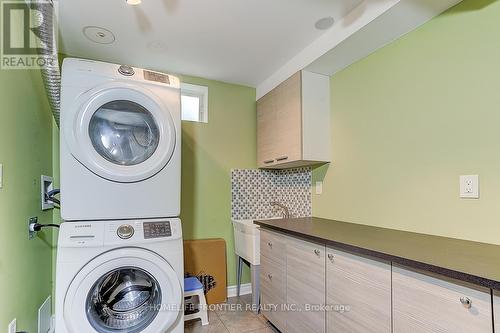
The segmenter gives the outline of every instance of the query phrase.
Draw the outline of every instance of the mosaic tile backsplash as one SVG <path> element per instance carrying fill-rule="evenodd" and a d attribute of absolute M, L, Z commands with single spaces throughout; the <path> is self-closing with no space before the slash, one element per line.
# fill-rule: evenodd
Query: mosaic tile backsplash
<path fill-rule="evenodd" d="M 231 206 L 233 219 L 261 219 L 282 216 L 282 210 L 271 207 L 270 203 L 276 201 L 285 204 L 289 209 L 292 217 L 300 217 L 311 216 L 312 212 L 311 203 L 311 195 L 312 173 L 311 168 L 295 168 L 297 169 L 277 170 L 243 169 L 233 169 L 231 172 L 232 194 Z"/>

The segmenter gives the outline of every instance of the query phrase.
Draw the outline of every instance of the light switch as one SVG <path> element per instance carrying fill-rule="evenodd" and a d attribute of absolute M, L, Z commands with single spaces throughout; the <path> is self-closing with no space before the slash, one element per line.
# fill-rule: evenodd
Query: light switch
<path fill-rule="evenodd" d="M 465 198 L 478 199 L 479 197 L 479 176 L 477 175 L 464 175 L 460 176 L 460 198 Z"/>
<path fill-rule="evenodd" d="M 0 164 L 0 189 L 4 188 L 3 187 L 3 164 Z"/>
<path fill-rule="evenodd" d="M 315 189 L 315 193 L 318 195 L 322 194 L 322 190 L 323 182 L 321 181 L 317 181 L 316 184 Z"/>

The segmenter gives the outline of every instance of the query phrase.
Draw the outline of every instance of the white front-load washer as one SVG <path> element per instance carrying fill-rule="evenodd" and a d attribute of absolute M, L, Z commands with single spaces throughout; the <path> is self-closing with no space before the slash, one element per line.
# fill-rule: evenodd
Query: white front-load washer
<path fill-rule="evenodd" d="M 56 333 L 175 333 L 184 332 L 183 296 L 183 249 L 180 219 L 153 219 L 151 220 L 119 221 L 66 222 L 61 225 L 59 235 L 56 274 Z"/>
<path fill-rule="evenodd" d="M 65 221 L 175 217 L 180 215 L 181 139 L 180 83 L 178 78 L 170 75 L 137 68 L 81 59 L 68 58 L 63 61 L 61 89 L 60 171 L 61 179 L 61 215 Z"/>

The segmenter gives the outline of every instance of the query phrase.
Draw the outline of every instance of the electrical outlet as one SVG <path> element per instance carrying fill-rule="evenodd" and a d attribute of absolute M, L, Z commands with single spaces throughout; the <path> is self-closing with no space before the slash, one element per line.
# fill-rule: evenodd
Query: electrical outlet
<path fill-rule="evenodd" d="M 53 178 L 49 176 L 43 175 L 41 177 L 41 206 L 42 210 L 54 209 L 54 205 L 52 201 L 47 200 L 47 193 L 53 190 Z"/>
<path fill-rule="evenodd" d="M 470 198 L 475 199 L 479 198 L 479 176 L 477 175 L 464 175 L 460 176 L 460 198 Z"/>
<path fill-rule="evenodd" d="M 33 230 L 32 225 L 33 224 L 38 223 L 38 218 L 36 217 L 30 217 L 28 221 L 28 240 L 31 240 L 35 238 L 37 234 L 37 232 Z"/>
<path fill-rule="evenodd" d="M 323 182 L 321 181 L 317 181 L 315 187 L 315 193 L 318 195 L 322 194 L 322 192 Z"/>
<path fill-rule="evenodd" d="M 8 326 L 8 333 L 16 333 L 17 331 L 17 319 L 14 318 L 10 323 Z"/>

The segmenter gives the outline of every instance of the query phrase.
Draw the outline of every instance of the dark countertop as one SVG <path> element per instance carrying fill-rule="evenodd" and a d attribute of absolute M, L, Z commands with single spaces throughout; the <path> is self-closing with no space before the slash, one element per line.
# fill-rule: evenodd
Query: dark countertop
<path fill-rule="evenodd" d="M 312 217 L 310 218 L 259 220 L 254 222 L 262 227 L 331 246 L 335 248 L 359 254 L 378 258 L 402 265 L 434 273 L 494 289 L 500 290 L 500 245 L 496 245 L 396 230 Z"/>

